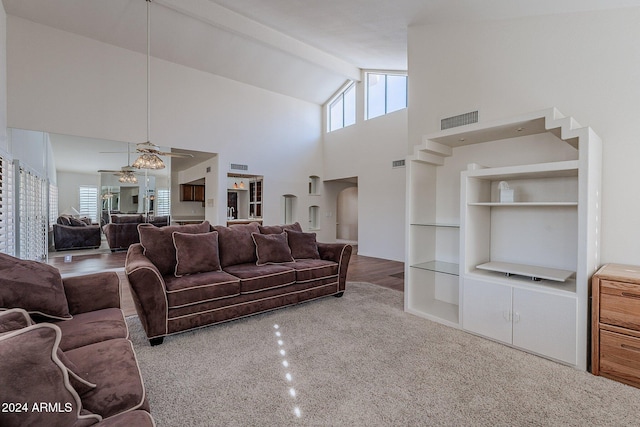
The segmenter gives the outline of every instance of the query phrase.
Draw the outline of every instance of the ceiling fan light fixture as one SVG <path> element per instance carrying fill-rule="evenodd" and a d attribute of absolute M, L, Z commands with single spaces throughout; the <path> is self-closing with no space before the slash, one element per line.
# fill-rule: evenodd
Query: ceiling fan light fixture
<path fill-rule="evenodd" d="M 129 183 L 134 184 L 138 182 L 137 178 L 133 172 L 131 171 L 124 171 L 120 174 L 119 181 L 119 182 L 124 183 Z"/>
<path fill-rule="evenodd" d="M 163 161 L 157 155 L 149 153 L 144 153 L 135 160 L 132 166 L 139 169 L 151 169 L 155 170 L 160 169 L 164 169 L 165 165 Z"/>

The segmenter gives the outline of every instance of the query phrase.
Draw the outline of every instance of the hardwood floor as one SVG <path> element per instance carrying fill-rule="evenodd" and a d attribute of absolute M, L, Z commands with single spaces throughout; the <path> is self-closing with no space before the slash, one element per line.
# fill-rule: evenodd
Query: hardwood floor
<path fill-rule="evenodd" d="M 49 257 L 47 263 L 59 269 L 63 276 L 73 276 L 105 271 L 115 271 L 120 279 L 121 295 L 122 301 L 121 306 L 126 316 L 137 314 L 135 308 L 124 269 L 126 252 L 92 253 L 88 252 L 72 254 L 70 260 L 65 261 L 64 252 Z M 404 263 L 400 262 L 358 255 L 356 246 L 351 258 L 346 281 L 371 283 L 399 291 L 404 291 Z"/>

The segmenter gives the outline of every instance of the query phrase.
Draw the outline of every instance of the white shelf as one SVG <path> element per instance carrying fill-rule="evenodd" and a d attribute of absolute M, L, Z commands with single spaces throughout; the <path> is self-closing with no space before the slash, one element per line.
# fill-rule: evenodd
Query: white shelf
<path fill-rule="evenodd" d="M 579 202 L 514 202 L 510 203 L 492 202 L 471 202 L 466 205 L 471 206 L 478 206 L 501 207 L 577 207 Z"/>
<path fill-rule="evenodd" d="M 449 303 L 442 301 L 433 299 L 423 303 L 420 307 L 410 307 L 406 310 L 410 313 L 420 317 L 435 321 L 454 327 L 459 327 L 459 322 L 458 318 L 459 314 L 459 305 Z"/>
<path fill-rule="evenodd" d="M 537 266 L 493 261 L 476 266 L 477 269 L 491 271 L 511 275 L 511 274 L 529 277 L 535 280 L 538 279 L 542 279 L 563 282 L 575 274 L 575 272 L 573 271 Z"/>
<path fill-rule="evenodd" d="M 440 223 L 412 223 L 411 226 L 416 226 L 433 227 L 454 228 L 460 228 L 460 224 Z"/>
<path fill-rule="evenodd" d="M 430 261 L 428 262 L 420 263 L 411 265 L 412 268 L 416 268 L 435 272 L 440 273 L 458 276 L 459 274 L 459 264 L 440 261 Z"/>

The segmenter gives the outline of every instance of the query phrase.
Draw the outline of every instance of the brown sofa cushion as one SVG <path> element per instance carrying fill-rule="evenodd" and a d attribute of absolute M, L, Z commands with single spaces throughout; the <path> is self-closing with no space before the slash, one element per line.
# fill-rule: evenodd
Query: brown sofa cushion
<path fill-rule="evenodd" d="M 69 219 L 70 221 L 70 225 L 73 226 L 85 227 L 89 225 L 87 222 L 79 218 L 70 217 Z"/>
<path fill-rule="evenodd" d="M 257 261 L 256 260 L 256 265 L 275 264 L 285 263 L 294 261 L 287 240 L 287 236 L 285 232 L 278 234 L 268 234 L 264 235 L 259 233 L 252 233 L 252 238 L 255 244 Z"/>
<path fill-rule="evenodd" d="M 149 224 L 138 224 L 138 230 L 141 244 L 144 249 L 144 254 L 158 269 L 162 275 L 173 275 L 175 271 L 176 261 L 176 251 L 174 246 L 172 233 L 175 231 L 192 234 L 205 233 L 210 231 L 210 225 L 207 220 L 199 224 L 177 225 L 173 226 L 159 227 Z"/>
<path fill-rule="evenodd" d="M 320 280 L 325 280 L 329 282 L 338 280 L 338 270 L 339 264 L 333 261 L 318 259 L 301 259 L 290 265 L 296 270 L 296 283 L 303 283 Z"/>
<path fill-rule="evenodd" d="M 68 358 L 75 364 L 86 379 L 97 385 L 93 390 L 81 396 L 83 407 L 90 411 L 106 418 L 122 412 L 138 409 L 149 410 L 145 395 L 145 391 L 132 344 L 128 339 L 114 339 L 93 344 L 65 352 Z"/>
<path fill-rule="evenodd" d="M 320 259 L 316 238 L 316 233 L 305 233 L 292 230 L 286 230 L 289 245 L 293 258 L 297 260 L 300 259 Z"/>
<path fill-rule="evenodd" d="M 214 228 L 219 234 L 218 239 L 220 260 L 222 268 L 232 265 L 256 262 L 255 244 L 250 234 L 259 232 L 259 228 L 258 223 L 253 222 L 249 224 L 243 224 L 233 225 L 229 227 L 221 226 L 215 226 Z"/>
<path fill-rule="evenodd" d="M 80 397 L 68 380 L 68 371 L 56 354 L 61 332 L 56 326 L 44 323 L 27 327 L 0 337 L 0 376 L 4 385 L 0 388 L 0 402 L 17 402 L 27 405 L 27 411 L 22 412 L 14 411 L 0 412 L 0 425 L 7 426 L 37 425 L 82 427 L 91 425 L 101 420 L 99 415 L 87 413 L 82 407 Z M 59 410 L 40 412 L 32 410 L 34 404 L 40 405 L 40 402 L 61 405 Z"/>
<path fill-rule="evenodd" d="M 302 232 L 301 225 L 297 222 L 292 224 L 278 225 L 264 226 L 260 225 L 259 228 L 261 234 L 279 234 L 286 230 L 290 230 Z"/>
<path fill-rule="evenodd" d="M 60 321 L 55 324 L 62 330 L 62 338 L 60 344 L 60 348 L 65 351 L 102 341 L 119 338 L 128 338 L 128 331 L 122 310 L 118 308 L 107 308 L 74 315 L 74 319 Z"/>
<path fill-rule="evenodd" d="M 141 223 L 143 222 L 143 218 L 142 214 L 138 214 L 140 215 L 111 215 L 111 222 L 114 223 L 120 223 L 118 224 L 127 223 Z"/>
<path fill-rule="evenodd" d="M 294 269 L 290 265 L 278 265 L 274 264 L 258 266 L 254 263 L 248 263 L 244 264 L 234 265 L 225 268 L 225 272 L 240 278 L 240 290 L 241 294 L 246 294 L 258 292 L 269 289 L 273 289 L 294 284 L 296 280 L 296 274 Z"/>
<path fill-rule="evenodd" d="M 229 274 L 223 271 L 214 271 L 197 274 L 184 276 L 179 278 L 168 276 L 165 279 L 168 307 L 173 308 L 236 296 L 240 294 L 240 280 L 236 277 Z"/>
<path fill-rule="evenodd" d="M 69 312 L 67 301 L 60 273 L 56 268 L 40 262 L 23 260 L 4 254 L 0 254 L 0 295 L 0 309 L 22 308 L 31 313 L 57 319 L 68 319 L 72 317 Z"/>
<path fill-rule="evenodd" d="M 24 328 L 32 325 L 33 324 L 32 320 L 29 315 L 25 310 L 17 308 L 7 310 L 3 311 L 0 311 L 0 334 L 2 334 Z"/>
<path fill-rule="evenodd" d="M 190 274 L 214 271 L 221 271 L 218 249 L 218 232 L 214 231 L 206 233 L 195 234 L 183 233 L 175 231 L 172 234 L 173 242 L 176 252 L 176 259 L 175 276 L 180 277 Z"/>

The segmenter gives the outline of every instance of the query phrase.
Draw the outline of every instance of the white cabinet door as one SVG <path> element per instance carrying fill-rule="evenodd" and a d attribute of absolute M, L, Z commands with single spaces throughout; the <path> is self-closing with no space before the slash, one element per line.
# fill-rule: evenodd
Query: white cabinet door
<path fill-rule="evenodd" d="M 513 345 L 539 354 L 575 365 L 577 345 L 576 340 L 577 302 L 576 297 L 566 296 L 515 288 L 513 292 Z"/>
<path fill-rule="evenodd" d="M 500 341 L 511 344 L 512 340 L 512 319 L 511 314 L 512 298 L 511 287 L 474 279 L 464 278 L 463 285 L 463 294 L 462 325 L 463 329 Z"/>

